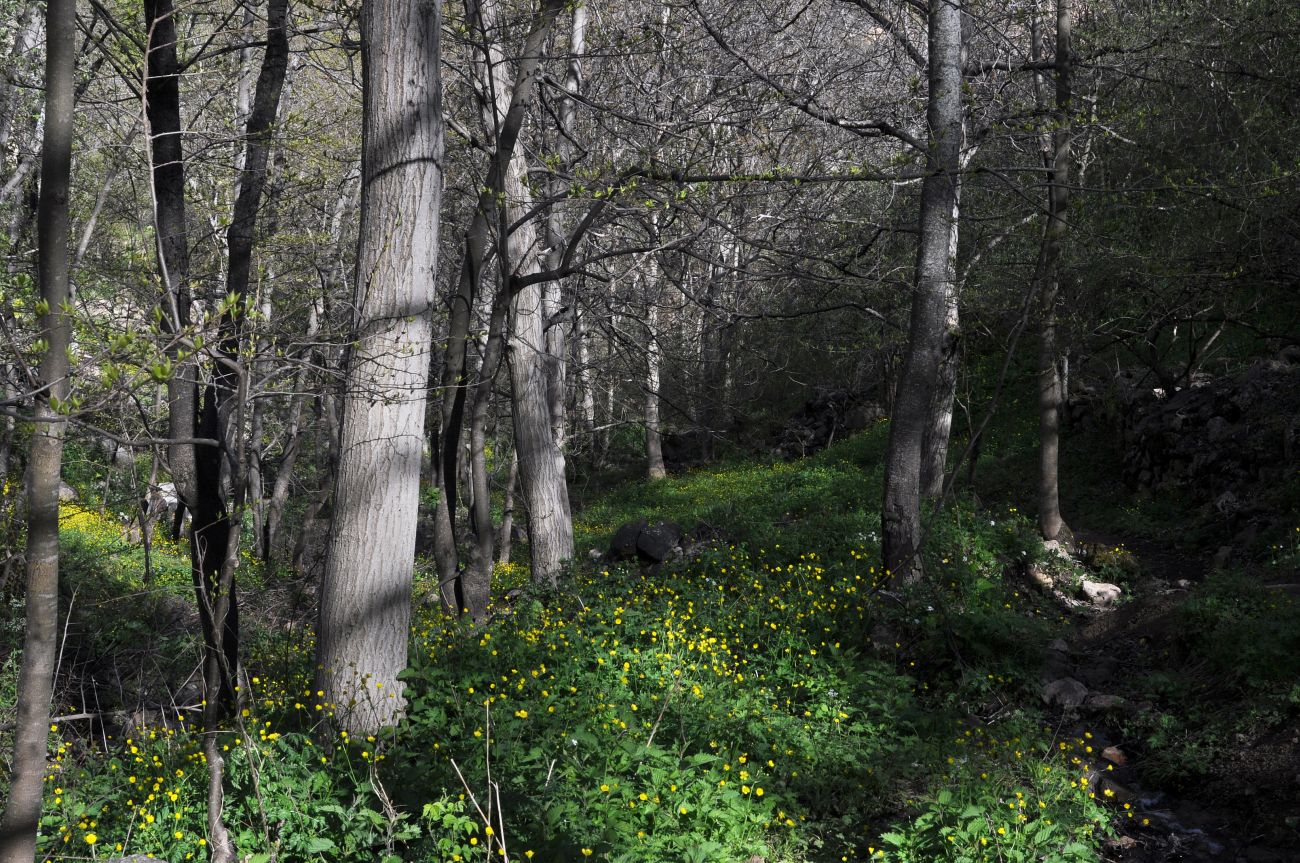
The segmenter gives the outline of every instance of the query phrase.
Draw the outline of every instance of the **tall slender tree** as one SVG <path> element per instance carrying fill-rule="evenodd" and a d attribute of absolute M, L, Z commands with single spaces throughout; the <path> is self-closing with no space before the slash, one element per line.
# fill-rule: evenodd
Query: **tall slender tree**
<path fill-rule="evenodd" d="M 34 858 L 45 773 L 50 710 L 57 653 L 59 557 L 59 492 L 69 386 L 70 319 L 69 314 L 69 199 L 73 133 L 76 17 L 74 0 L 49 0 L 46 9 L 45 121 L 42 144 L 38 230 L 39 324 L 43 348 L 35 397 L 34 429 L 29 447 L 26 487 L 28 517 L 26 559 L 26 624 L 18 688 L 18 717 L 12 773 L 4 817 L 0 822 L 0 862 L 30 863 Z"/>
<path fill-rule="evenodd" d="M 907 346 L 894 403 L 886 459 L 882 528 L 884 565 L 897 581 L 914 581 L 920 577 L 921 501 L 921 473 L 924 440 L 942 357 L 949 298 L 956 276 L 953 222 L 958 216 L 963 111 L 962 100 L 962 9 L 959 0 L 937 0 L 929 6 L 926 176 L 923 180 L 920 206 L 919 243 Z"/>
<path fill-rule="evenodd" d="M 1045 142 L 1044 159 L 1048 183 L 1048 204 L 1037 275 L 1040 298 L 1041 323 L 1039 346 L 1038 395 L 1040 445 L 1038 503 L 1039 530 L 1045 539 L 1058 539 L 1067 529 L 1060 510 L 1058 479 L 1058 462 L 1062 390 L 1056 332 L 1062 251 L 1069 228 L 1066 218 L 1070 195 L 1069 181 L 1073 162 L 1071 118 L 1072 88 L 1072 21 L 1070 0 L 1056 0 L 1055 103 L 1051 112 L 1052 130 Z"/>

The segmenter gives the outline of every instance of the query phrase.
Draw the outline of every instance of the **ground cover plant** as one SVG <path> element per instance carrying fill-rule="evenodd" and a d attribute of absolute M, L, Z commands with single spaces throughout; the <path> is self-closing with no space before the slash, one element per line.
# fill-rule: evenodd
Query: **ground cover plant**
<path fill-rule="evenodd" d="M 988 512 L 960 503 L 932 520 L 927 565 L 944 575 L 932 590 L 885 592 L 872 504 L 879 496 L 880 429 L 810 458 L 788 463 L 738 462 L 652 484 L 637 483 L 588 504 L 580 521 L 582 545 L 600 548 L 619 522 L 643 516 L 677 518 L 701 538 L 687 555 L 656 569 L 602 562 L 578 568 L 560 590 L 503 593 L 488 624 L 459 623 L 426 606 L 414 622 L 407 716 L 399 726 L 359 740 L 325 730 L 332 706 L 310 687 L 311 628 L 262 623 L 250 640 L 244 710 L 221 736 L 228 772 L 227 815 L 239 847 L 257 859 L 450 861 L 500 859 L 645 861 L 1088 860 L 1114 814 L 1093 798 L 1077 753 L 1087 741 L 1068 739 L 1034 703 L 1039 648 L 1062 627 L 1052 609 L 1022 589 L 1013 573 L 1035 550 L 1030 528 L 1017 511 Z M 144 854 L 167 860 L 202 859 L 207 844 L 205 767 L 195 713 L 159 710 L 90 732 L 73 720 L 59 726 L 42 835 L 43 853 L 56 858 Z M 147 589 L 112 517 L 76 509 L 63 528 L 73 553 L 72 590 L 95 584 L 97 592 L 79 601 L 88 616 L 120 605 L 123 596 L 143 597 L 118 625 L 148 625 L 154 596 L 184 594 L 188 575 L 172 547 L 161 545 L 155 580 Z M 505 567 L 502 592 L 523 574 L 518 567 Z M 170 652 L 195 663 L 198 649 L 190 644 Z"/>

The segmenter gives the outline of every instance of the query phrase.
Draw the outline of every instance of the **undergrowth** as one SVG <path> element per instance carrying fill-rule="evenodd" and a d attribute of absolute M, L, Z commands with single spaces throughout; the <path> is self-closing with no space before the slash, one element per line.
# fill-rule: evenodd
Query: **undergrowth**
<path fill-rule="evenodd" d="M 507 604 L 502 597 L 492 623 L 473 627 L 422 608 L 414 622 L 406 720 L 364 741 L 326 731 L 331 706 L 310 689 L 311 633 L 301 626 L 247 631 L 245 711 L 221 736 L 228 768 L 226 817 L 241 855 L 310 861 L 604 860 L 609 861 L 896 861 L 1091 860 L 1110 817 L 1092 796 L 1075 757 L 1035 707 L 1040 648 L 1062 627 L 1053 610 L 1022 589 L 1014 572 L 1037 551 L 1029 525 L 1014 508 L 992 513 L 963 502 L 930 520 L 924 588 L 889 592 L 880 574 L 877 506 L 884 435 L 879 428 L 807 460 L 777 464 L 737 463 L 656 483 L 634 483 L 586 506 L 578 531 L 582 550 L 603 545 L 621 522 L 641 517 L 677 519 L 693 533 L 692 553 L 654 571 L 631 565 L 578 567 L 559 592 L 526 591 Z M 57 730 L 41 842 L 51 859 L 139 853 L 176 861 L 206 857 L 205 770 L 192 712 L 172 708 L 112 727 L 65 723 Z M 71 554 L 68 582 L 100 602 L 168 589 L 181 596 L 179 550 L 163 550 L 155 583 L 143 586 L 130 554 Z M 107 631 L 149 618 L 149 603 L 121 604 Z M 250 565 L 245 598 L 273 595 L 277 584 Z M 66 527 L 65 540 L 75 550 L 95 530 L 88 524 Z"/>

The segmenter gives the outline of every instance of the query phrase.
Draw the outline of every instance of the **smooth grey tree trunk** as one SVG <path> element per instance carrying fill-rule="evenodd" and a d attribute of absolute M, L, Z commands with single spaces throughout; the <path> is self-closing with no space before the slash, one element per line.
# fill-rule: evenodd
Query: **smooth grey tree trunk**
<path fill-rule="evenodd" d="M 660 412 L 660 385 L 661 355 L 659 341 L 659 313 L 657 302 L 651 300 L 647 305 L 646 324 L 647 333 L 644 420 L 646 435 L 647 473 L 649 479 L 658 480 L 667 477 L 662 448 L 662 434 Z M 651 267 L 650 274 L 653 278 L 657 268 Z"/>
<path fill-rule="evenodd" d="M 546 365 L 547 348 L 542 284 L 534 283 L 516 291 L 512 289 L 508 356 L 512 388 L 512 406 L 521 490 L 528 517 L 529 546 L 533 581 L 555 586 L 562 569 L 573 556 L 573 532 L 564 458 L 553 436 Z M 504 266 L 513 266 L 524 277 L 536 272 L 540 264 L 533 225 L 527 222 L 518 225 L 508 239 L 509 251 L 500 255 Z M 513 160 L 507 178 L 506 224 L 518 223 L 518 215 L 531 208 L 531 197 L 525 184 L 525 165 L 522 157 Z"/>
<path fill-rule="evenodd" d="M 66 312 L 69 295 L 69 194 L 73 135 L 76 13 L 74 0 L 49 0 L 46 7 L 45 122 L 41 163 L 41 193 L 38 208 L 38 273 L 42 310 L 38 320 L 45 349 L 40 362 L 39 383 L 48 388 L 35 397 L 35 423 L 29 449 L 27 477 L 26 624 L 18 683 L 17 722 L 7 804 L 0 826 L 0 862 L 31 863 L 34 857 L 45 775 L 51 699 L 57 658 L 59 555 L 59 494 L 64 436 L 67 423 L 63 404 L 68 398 L 71 325 Z"/>
<path fill-rule="evenodd" d="M 928 25 L 929 57 L 927 115 L 928 130 L 927 175 L 922 183 L 918 254 L 907 347 L 893 405 L 885 467 L 885 487 L 882 511 L 882 547 L 885 568 L 895 581 L 912 582 L 920 579 L 921 503 L 921 467 L 925 431 L 930 414 L 942 353 L 948 294 L 953 288 L 956 267 L 951 248 L 952 222 L 957 216 L 960 157 L 962 140 L 961 7 L 957 2 L 931 3 Z"/>
<path fill-rule="evenodd" d="M 1057 0 L 1055 78 L 1055 101 L 1050 151 L 1045 153 L 1049 185 L 1047 223 L 1044 231 L 1039 270 L 1041 321 L 1039 348 L 1038 398 L 1040 449 L 1038 493 L 1039 505 L 1038 519 L 1040 532 L 1045 539 L 1058 539 L 1068 530 L 1060 512 L 1059 477 L 1060 416 L 1062 400 L 1056 313 L 1060 283 L 1060 263 L 1068 229 L 1066 218 L 1070 193 L 1069 185 L 1072 162 L 1072 132 L 1070 125 L 1072 94 L 1072 28 L 1070 0 Z"/>
<path fill-rule="evenodd" d="M 948 449 L 951 432 L 960 360 L 960 318 L 958 285 L 955 276 L 946 288 L 944 300 L 945 312 L 941 345 L 941 355 L 933 400 L 924 439 L 921 485 L 923 496 L 930 500 L 938 500 L 943 494 Z M 960 189 L 959 185 L 950 228 L 949 253 L 954 263 L 957 258 L 959 235 Z"/>
<path fill-rule="evenodd" d="M 550 208 L 546 225 L 548 270 L 559 271 L 563 262 L 567 246 L 564 212 L 559 202 L 564 200 L 568 182 L 562 174 L 568 172 L 575 155 L 572 141 L 577 99 L 583 88 L 582 58 L 585 53 L 588 10 L 584 2 L 578 2 L 573 7 L 569 46 L 569 56 L 558 113 L 557 151 L 564 172 L 556 172 L 550 184 L 549 195 L 553 202 Z M 543 288 L 547 349 L 546 368 L 552 431 L 556 446 L 562 453 L 567 450 L 566 392 L 567 388 L 567 332 L 558 319 L 563 306 L 560 282 L 548 281 Z"/>
<path fill-rule="evenodd" d="M 406 666 L 423 434 L 436 285 L 443 142 L 439 48 L 441 9 L 436 0 L 372 0 L 362 8 L 363 88 L 363 152 L 361 222 L 350 353 L 348 357 L 335 499 L 318 626 L 317 675 L 337 728 L 367 734 L 396 721 L 405 707 L 398 673 Z"/>

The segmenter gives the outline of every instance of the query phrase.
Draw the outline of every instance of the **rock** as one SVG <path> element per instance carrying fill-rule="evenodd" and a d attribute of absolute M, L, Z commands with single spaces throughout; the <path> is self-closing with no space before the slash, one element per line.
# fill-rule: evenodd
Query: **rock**
<path fill-rule="evenodd" d="M 627 560 L 636 556 L 638 538 L 643 529 L 649 524 L 645 518 L 619 526 L 610 543 L 609 556 L 615 560 Z"/>
<path fill-rule="evenodd" d="M 593 548 L 589 550 L 588 555 L 589 559 L 593 562 L 599 562 L 604 558 L 604 554 L 599 548 Z"/>
<path fill-rule="evenodd" d="M 681 527 L 674 522 L 662 522 L 642 529 L 636 539 L 636 551 L 643 557 L 654 563 L 661 563 L 668 558 L 679 545 L 683 535 Z"/>
<path fill-rule="evenodd" d="M 1069 655 L 1072 651 L 1068 643 L 1064 639 L 1058 638 L 1052 641 L 1048 644 L 1046 649 L 1052 652 Z"/>
<path fill-rule="evenodd" d="M 61 503 L 74 502 L 79 501 L 79 496 L 76 490 L 71 486 L 64 482 L 60 482 L 58 498 Z"/>
<path fill-rule="evenodd" d="M 1103 582 L 1095 582 L 1084 579 L 1080 588 L 1083 594 L 1092 604 L 1101 607 L 1109 606 L 1118 602 L 1123 592 L 1121 588 L 1116 585 Z"/>
<path fill-rule="evenodd" d="M 1232 557 L 1233 549 L 1231 545 L 1224 545 L 1219 548 L 1214 556 L 1211 566 L 1212 570 L 1225 570 Z"/>
<path fill-rule="evenodd" d="M 1102 758 L 1118 766 L 1123 766 L 1127 763 L 1127 759 L 1122 750 L 1115 746 L 1108 746 L 1102 752 Z"/>
<path fill-rule="evenodd" d="M 1112 712 L 1125 706 L 1127 702 L 1119 695 L 1096 693 L 1088 696 L 1083 706 L 1086 711 L 1094 713 L 1101 713 Z"/>
<path fill-rule="evenodd" d="M 1079 681 L 1072 678 L 1064 678 L 1050 682 L 1044 686 L 1042 693 L 1043 700 L 1049 705 L 1059 706 L 1067 710 L 1073 710 L 1083 704 L 1089 693 L 1087 687 Z"/>
<path fill-rule="evenodd" d="M 1027 574 L 1031 582 L 1046 592 L 1054 589 L 1054 582 L 1050 574 L 1042 567 L 1035 563 L 1030 563 L 1027 569 Z"/>
<path fill-rule="evenodd" d="M 1054 539 L 1043 542 L 1044 550 L 1065 560 L 1073 560 L 1072 556 L 1070 552 L 1068 543 L 1064 543 L 1058 539 Z"/>

